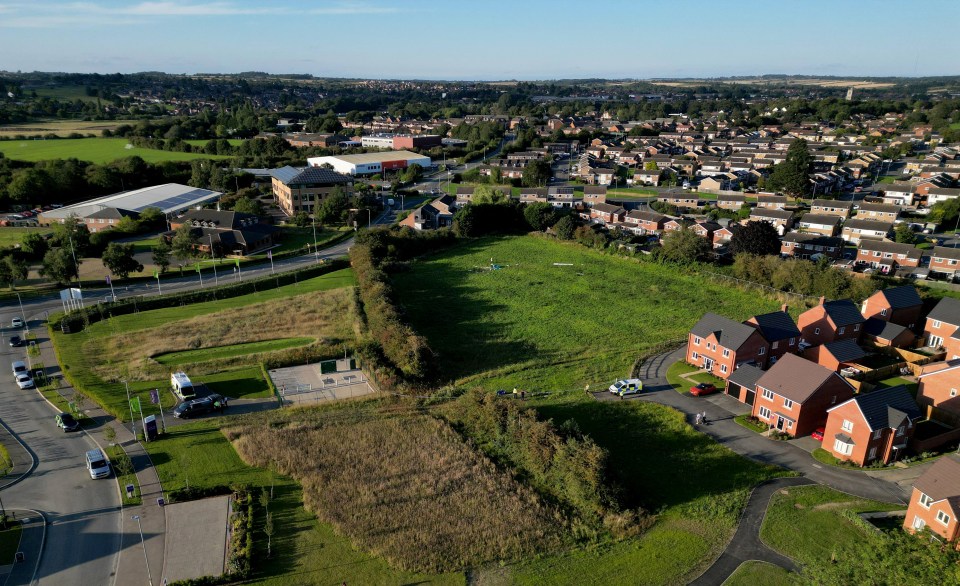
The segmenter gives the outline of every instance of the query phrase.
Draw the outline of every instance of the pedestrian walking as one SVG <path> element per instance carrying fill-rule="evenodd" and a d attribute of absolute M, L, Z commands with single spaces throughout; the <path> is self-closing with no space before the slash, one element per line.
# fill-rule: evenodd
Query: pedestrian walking
<path fill-rule="evenodd" d="M 701 415 L 700 413 L 696 413 L 695 416 L 695 425 L 698 426 L 701 422 Z"/>
<path fill-rule="evenodd" d="M 705 410 L 701 415 L 701 421 L 703 424 L 707 424 L 707 414 Z"/>

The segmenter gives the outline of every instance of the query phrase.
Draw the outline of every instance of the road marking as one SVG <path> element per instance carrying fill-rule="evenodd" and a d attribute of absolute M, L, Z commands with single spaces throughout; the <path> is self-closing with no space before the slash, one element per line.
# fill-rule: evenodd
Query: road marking
<path fill-rule="evenodd" d="M 817 464 L 812 464 L 813 467 L 818 469 L 822 469 L 822 466 Z"/>

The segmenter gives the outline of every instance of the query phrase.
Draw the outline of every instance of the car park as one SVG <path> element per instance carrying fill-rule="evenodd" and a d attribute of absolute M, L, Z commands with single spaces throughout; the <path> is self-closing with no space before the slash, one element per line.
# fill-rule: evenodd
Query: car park
<path fill-rule="evenodd" d="M 11 322 L 11 327 L 14 328 L 22 328 L 24 324 L 23 320 L 20 318 L 13 318 Z"/>
<path fill-rule="evenodd" d="M 21 346 L 23 342 L 21 338 L 16 335 L 14 335 L 10 337 L 9 341 L 9 345 L 12 347 L 17 347 Z"/>
<path fill-rule="evenodd" d="M 643 389 L 642 382 L 638 379 L 626 379 L 622 380 L 618 380 L 607 389 L 612 393 L 617 395 L 622 398 L 627 395 L 639 393 Z"/>
<path fill-rule="evenodd" d="M 56 425 L 65 432 L 77 431 L 80 427 L 79 423 L 70 413 L 61 413 L 56 416 Z"/>
<path fill-rule="evenodd" d="M 28 373 L 22 373 L 17 375 L 16 379 L 18 387 L 21 389 L 29 389 L 34 387 L 34 382 L 32 378 Z"/>
<path fill-rule="evenodd" d="M 690 394 L 696 396 L 701 396 L 709 394 L 715 393 L 717 390 L 716 386 L 710 383 L 701 382 L 694 386 L 690 388 Z"/>

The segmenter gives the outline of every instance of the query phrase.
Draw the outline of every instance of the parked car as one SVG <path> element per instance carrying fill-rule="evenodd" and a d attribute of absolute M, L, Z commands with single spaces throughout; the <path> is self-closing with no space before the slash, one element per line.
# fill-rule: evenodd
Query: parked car
<path fill-rule="evenodd" d="M 63 429 L 64 432 L 69 432 L 78 430 L 80 426 L 79 422 L 69 413 L 61 413 L 56 416 L 56 423 L 59 428 Z"/>
<path fill-rule="evenodd" d="M 23 320 L 20 318 L 13 318 L 11 322 L 11 327 L 14 328 L 22 328 L 24 324 Z"/>
<path fill-rule="evenodd" d="M 26 374 L 28 370 L 25 362 L 21 361 L 16 361 L 11 364 L 13 374 L 15 377 L 22 373 Z"/>
<path fill-rule="evenodd" d="M 818 427 L 810 436 L 815 440 L 822 442 L 824 438 L 825 427 Z"/>
<path fill-rule="evenodd" d="M 16 335 L 14 335 L 10 337 L 9 341 L 9 345 L 12 347 L 17 347 L 21 346 L 23 342 L 21 338 Z"/>
<path fill-rule="evenodd" d="M 205 398 L 203 399 L 196 399 L 183 402 L 174 409 L 174 417 L 185 419 L 202 415 L 209 413 L 213 410 L 213 403 Z"/>
<path fill-rule="evenodd" d="M 22 373 L 17 375 L 16 379 L 18 387 L 21 389 L 29 389 L 34 387 L 34 382 L 32 378 L 28 373 Z"/>
<path fill-rule="evenodd" d="M 608 391 L 623 398 L 626 395 L 639 393 L 643 389 L 642 382 L 638 379 L 626 379 L 617 381 L 609 387 Z"/>
<path fill-rule="evenodd" d="M 716 392 L 717 390 L 716 386 L 710 383 L 702 382 L 690 388 L 690 394 L 696 396 L 701 396 L 711 394 Z"/>
<path fill-rule="evenodd" d="M 86 465 L 88 472 L 93 479 L 104 478 L 109 476 L 111 471 L 110 464 L 106 457 L 100 449 L 96 449 L 86 452 Z"/>

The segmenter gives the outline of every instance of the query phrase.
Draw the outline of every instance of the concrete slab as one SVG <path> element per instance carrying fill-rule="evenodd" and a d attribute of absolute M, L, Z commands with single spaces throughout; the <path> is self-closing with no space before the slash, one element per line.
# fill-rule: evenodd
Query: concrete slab
<path fill-rule="evenodd" d="M 227 529 L 230 507 L 230 496 L 222 496 L 181 503 L 170 504 L 164 507 L 167 533 L 164 560 L 164 578 L 168 582 L 198 578 L 204 576 L 219 576 L 224 572 L 227 543 Z"/>
<path fill-rule="evenodd" d="M 374 389 L 367 381 L 362 371 L 354 370 L 331 373 L 321 373 L 319 364 L 313 364 L 270 370 L 269 374 L 273 383 L 281 394 L 285 404 L 295 405 L 305 405 L 320 402 L 353 398 L 375 393 Z"/>
<path fill-rule="evenodd" d="M 701 399 L 709 402 L 714 405 L 723 409 L 735 416 L 751 413 L 752 407 L 722 392 L 718 392 L 711 395 L 707 395 L 701 398 Z"/>
<path fill-rule="evenodd" d="M 800 448 L 809 453 L 811 453 L 815 450 L 822 447 L 822 443 L 820 441 L 816 440 L 809 436 L 788 440 L 788 442 Z"/>

